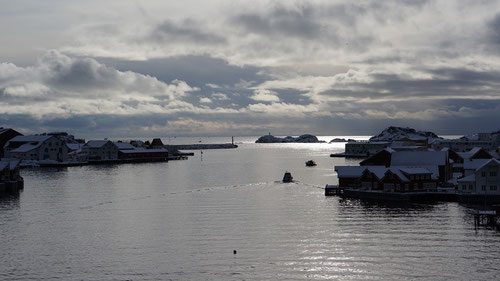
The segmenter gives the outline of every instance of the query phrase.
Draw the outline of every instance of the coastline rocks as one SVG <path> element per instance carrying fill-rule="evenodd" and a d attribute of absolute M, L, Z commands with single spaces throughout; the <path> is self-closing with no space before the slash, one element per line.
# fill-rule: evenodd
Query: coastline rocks
<path fill-rule="evenodd" d="M 288 136 L 283 138 L 277 137 L 270 135 L 266 135 L 261 137 L 254 142 L 257 143 L 322 143 L 325 141 L 319 141 L 317 137 L 309 134 L 305 134 L 298 137 L 296 137 Z"/>

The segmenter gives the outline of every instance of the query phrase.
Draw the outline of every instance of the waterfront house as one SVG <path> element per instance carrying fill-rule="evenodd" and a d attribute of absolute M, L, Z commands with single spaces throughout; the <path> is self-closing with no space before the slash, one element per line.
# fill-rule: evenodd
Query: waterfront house
<path fill-rule="evenodd" d="M 2 158 L 0 161 L 0 193 L 8 191 L 13 191 L 23 189 L 24 182 L 22 177 L 21 177 L 19 172 L 20 170 L 20 160 L 13 158 Z"/>
<path fill-rule="evenodd" d="M 489 159 L 480 166 L 476 168 L 474 172 L 464 177 L 457 180 L 457 191 L 461 193 L 488 194 L 500 194 L 500 161 L 496 159 Z"/>
<path fill-rule="evenodd" d="M 430 150 L 426 151 L 396 151 L 390 148 L 387 148 L 360 162 L 360 166 L 378 166 L 393 167 L 397 166 L 406 167 L 416 167 L 425 168 L 431 171 L 437 169 L 439 172 L 438 178 L 440 182 L 445 182 L 452 178 L 452 166 L 449 160 L 447 151 L 434 151 Z"/>
<path fill-rule="evenodd" d="M 84 155 L 86 155 L 87 160 L 92 161 L 101 161 L 118 160 L 118 148 L 112 141 L 108 140 L 90 140 L 82 146 L 81 150 Z"/>
<path fill-rule="evenodd" d="M 68 147 L 60 140 L 56 137 L 51 135 L 29 135 L 27 136 L 17 136 L 8 141 L 7 142 L 4 147 L 5 156 L 8 158 L 15 158 L 23 160 L 32 160 L 37 161 L 48 160 L 60 162 L 65 162 L 67 159 Z"/>
<path fill-rule="evenodd" d="M 0 127 L 0 158 L 3 158 L 4 156 L 4 151 L 3 149 L 6 143 L 11 139 L 17 136 L 21 136 L 22 134 L 10 128 L 6 128 Z"/>
<path fill-rule="evenodd" d="M 360 185 L 360 178 L 363 172 L 367 167 L 357 166 L 336 166 L 335 165 L 334 170 L 336 172 L 339 184 L 339 187 L 352 188 L 358 188 Z"/>
<path fill-rule="evenodd" d="M 369 167 L 364 170 L 360 178 L 361 189 L 366 190 L 376 190 L 388 192 L 409 192 L 432 191 L 436 191 L 438 179 L 436 175 L 431 171 L 425 168 L 415 167 L 393 167 L 389 168 L 378 166 L 380 167 Z"/>

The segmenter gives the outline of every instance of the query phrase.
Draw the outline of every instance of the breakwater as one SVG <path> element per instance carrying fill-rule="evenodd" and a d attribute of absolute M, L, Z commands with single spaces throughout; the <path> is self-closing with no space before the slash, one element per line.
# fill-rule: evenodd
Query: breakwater
<path fill-rule="evenodd" d="M 234 144 L 230 143 L 225 143 L 223 144 L 190 144 L 170 145 L 163 146 L 169 150 L 198 150 L 219 149 L 228 149 L 237 148 L 238 146 Z"/>

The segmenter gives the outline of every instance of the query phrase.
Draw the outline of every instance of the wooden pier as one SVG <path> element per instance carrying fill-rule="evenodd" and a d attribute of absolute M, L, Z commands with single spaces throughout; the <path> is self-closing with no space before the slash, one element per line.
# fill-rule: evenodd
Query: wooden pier
<path fill-rule="evenodd" d="M 496 225 L 497 229 L 499 225 L 498 222 L 500 215 L 500 206 L 496 205 L 498 206 L 495 206 L 495 210 L 476 210 L 472 211 L 472 214 L 474 218 L 474 223 L 475 227 L 484 226 L 495 227 Z"/>

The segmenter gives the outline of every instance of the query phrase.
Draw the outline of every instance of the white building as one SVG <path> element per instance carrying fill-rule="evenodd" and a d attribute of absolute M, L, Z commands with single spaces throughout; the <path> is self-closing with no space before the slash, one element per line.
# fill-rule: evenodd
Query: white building
<path fill-rule="evenodd" d="M 114 160 L 118 159 L 118 148 L 112 141 L 106 140 L 91 140 L 86 143 L 81 149 L 82 153 L 86 155 L 88 160 Z"/>
<path fill-rule="evenodd" d="M 7 142 L 4 147 L 5 157 L 10 158 L 15 158 L 23 160 L 33 160 L 37 161 L 46 160 L 51 160 L 61 162 L 67 161 L 68 155 L 68 148 L 63 141 L 59 140 L 57 137 L 49 135 L 31 135 L 27 136 L 16 136 Z"/>
<path fill-rule="evenodd" d="M 462 193 L 485 194 L 500 194 L 500 161 L 495 159 L 490 159 L 479 167 L 471 174 L 463 178 L 457 180 L 457 187 L 458 191 Z"/>

